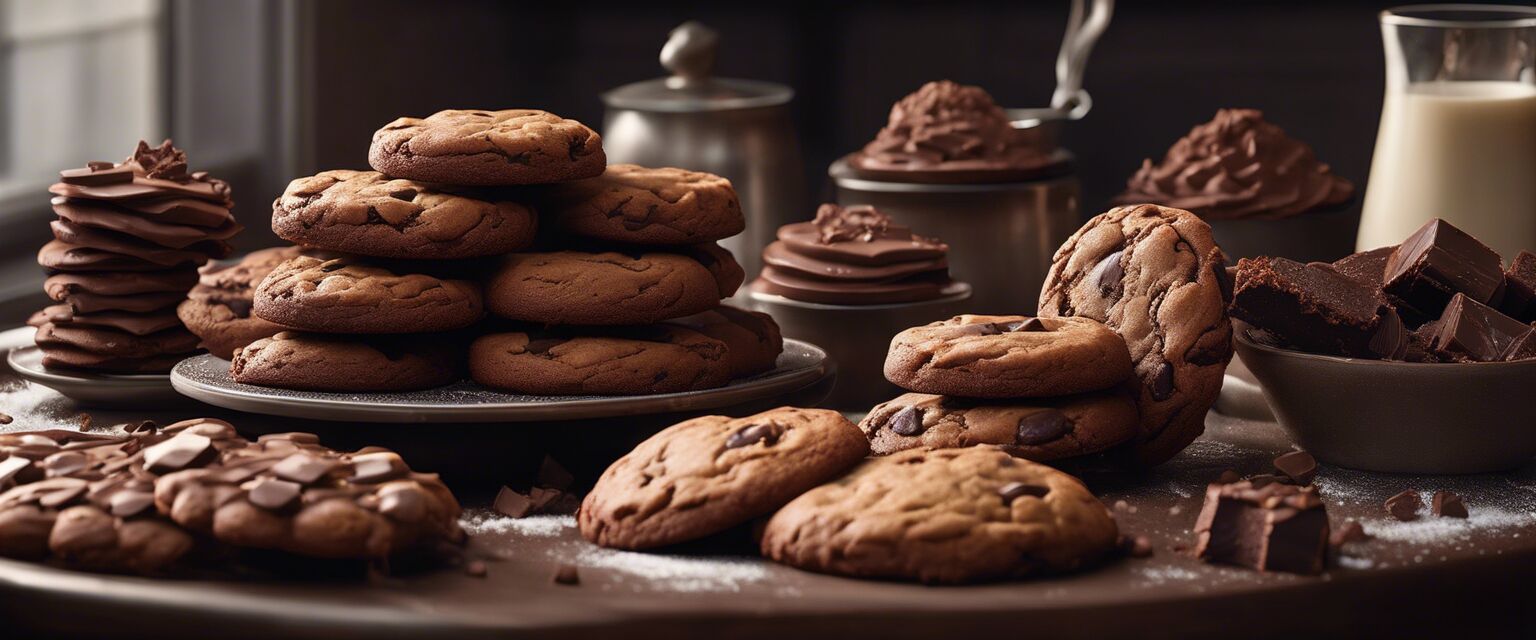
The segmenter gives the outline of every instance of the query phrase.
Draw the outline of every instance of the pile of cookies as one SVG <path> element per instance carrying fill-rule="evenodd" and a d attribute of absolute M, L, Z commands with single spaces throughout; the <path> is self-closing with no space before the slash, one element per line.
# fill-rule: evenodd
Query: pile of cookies
<path fill-rule="evenodd" d="M 252 441 L 239 436 L 229 423 L 204 417 L 161 427 L 149 422 L 127 425 L 117 434 L 58 430 L 0 433 L 0 556 L 37 561 L 90 570 L 147 574 L 173 572 L 183 558 L 228 558 L 244 550 L 271 550 L 312 558 L 373 560 L 411 551 L 431 551 L 445 543 L 459 544 L 465 537 L 458 523 L 460 504 L 435 474 L 414 473 L 397 453 L 375 447 L 349 453 L 324 448 L 313 433 L 273 433 Z"/>
<path fill-rule="evenodd" d="M 229 272 L 205 273 L 207 287 L 188 304 L 188 315 L 213 313 L 201 308 L 220 291 L 239 301 L 249 285 L 251 323 L 235 328 L 240 309 L 227 305 L 203 337 L 211 345 L 217 330 L 242 347 L 230 349 L 232 379 L 247 384 L 325 391 L 406 391 L 442 386 L 470 376 L 485 386 L 518 393 L 547 395 L 660 393 L 712 387 L 773 368 L 783 342 L 769 317 L 718 306 L 741 284 L 743 273 L 730 254 L 713 243 L 745 228 L 739 202 L 728 180 L 710 174 L 624 165 L 608 167 L 598 134 L 578 122 L 537 110 L 448 110 L 423 118 L 401 118 L 376 131 L 368 157 L 375 171 L 328 171 L 292 181 L 273 207 L 272 228 L 277 235 L 306 249 L 270 268 L 264 255 Z"/>
<path fill-rule="evenodd" d="M 582 536 L 597 545 L 625 549 L 654 549 L 718 535 L 766 516 L 759 542 L 764 557 L 808 570 L 849 576 L 954 583 L 1000 579 L 1075 569 L 1103 557 L 1115 548 L 1118 530 L 1106 508 L 1077 480 L 1059 471 L 1012 456 L 1000 447 L 913 450 L 868 459 L 869 445 L 857 427 L 835 411 L 784 407 L 744 418 L 709 416 L 680 423 L 653 436 L 608 468 L 585 499 L 577 515 Z"/>
<path fill-rule="evenodd" d="M 242 230 L 229 211 L 233 205 L 228 184 L 201 172 L 189 173 L 186 155 L 168 140 L 154 148 L 141 141 L 135 152 L 122 163 L 90 162 L 87 167 L 61 171 L 61 181 L 51 187 L 53 209 L 59 218 L 50 223 L 55 239 L 42 247 L 37 260 L 49 274 L 44 284 L 47 295 L 57 303 L 34 314 L 28 323 L 37 327 L 36 340 L 46 366 L 110 373 L 167 373 L 178 361 L 197 352 L 198 340 L 177 317 L 176 308 L 198 281 L 197 267 L 231 252 L 227 240 Z"/>

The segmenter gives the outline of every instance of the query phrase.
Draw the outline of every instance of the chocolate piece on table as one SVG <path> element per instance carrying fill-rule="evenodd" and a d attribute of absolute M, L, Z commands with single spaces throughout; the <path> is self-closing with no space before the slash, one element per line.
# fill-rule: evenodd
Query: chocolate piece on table
<path fill-rule="evenodd" d="M 1316 574 L 1323 571 L 1330 537 L 1329 524 L 1325 507 L 1315 488 L 1275 483 L 1258 488 L 1247 482 L 1226 485 L 1214 484 L 1208 486 L 1204 505 L 1195 525 L 1197 540 L 1195 555 L 1207 562 L 1242 566 L 1264 571 Z"/>
<path fill-rule="evenodd" d="M 1434 493 L 1432 497 L 1432 513 L 1438 517 L 1448 517 L 1465 519 L 1469 517 L 1469 512 L 1460 496 L 1450 491 L 1440 490 Z"/>
<path fill-rule="evenodd" d="M 1458 292 L 1451 300 L 1439 320 L 1437 329 L 1429 346 L 1431 353 L 1444 360 L 1466 362 L 1491 362 L 1513 360 L 1531 356 L 1533 351 L 1531 335 L 1536 329 L 1507 316 Z"/>
<path fill-rule="evenodd" d="M 1273 462 L 1274 467 L 1281 473 L 1293 480 L 1296 485 L 1307 485 L 1312 483 L 1315 477 L 1317 469 L 1317 462 L 1313 456 L 1304 451 L 1291 451 L 1276 457 Z"/>
<path fill-rule="evenodd" d="M 1330 543 L 1336 547 L 1342 546 L 1347 543 L 1368 541 L 1372 538 L 1357 521 L 1350 520 L 1334 531 L 1330 539 Z"/>
<path fill-rule="evenodd" d="M 1289 345 L 1310 352 L 1372 358 L 1401 358 L 1406 347 L 1406 334 L 1393 308 L 1379 292 L 1342 275 L 1330 265 L 1320 263 L 1306 264 L 1283 258 L 1260 257 L 1240 260 L 1231 311 L 1233 315 L 1276 336 Z"/>
<path fill-rule="evenodd" d="M 1504 274 L 1504 291 L 1498 307 L 1503 313 L 1522 322 L 1536 322 L 1536 254 L 1523 250 L 1514 260 Z"/>
<path fill-rule="evenodd" d="M 526 495 L 514 490 L 509 487 L 503 486 L 498 493 L 493 503 L 493 509 L 499 514 L 514 518 L 522 518 L 533 514 L 533 501 Z"/>
<path fill-rule="evenodd" d="M 1502 261 L 1498 254 L 1471 236 L 1439 218 L 1427 223 L 1401 244 L 1390 256 L 1385 266 L 1383 290 L 1397 302 L 1400 311 L 1410 320 L 1417 323 L 1438 317 L 1456 293 L 1463 293 L 1478 303 L 1489 303 L 1504 281 Z"/>
<path fill-rule="evenodd" d="M 1422 501 L 1416 491 L 1406 490 L 1386 500 L 1384 505 L 1387 512 L 1395 518 L 1401 521 L 1411 521 L 1417 519 L 1417 513 L 1422 505 Z"/>
<path fill-rule="evenodd" d="M 555 573 L 552 577 L 552 581 L 557 584 L 572 586 L 579 585 L 580 581 L 579 575 L 576 567 L 569 564 L 562 564 L 557 569 Z"/>
<path fill-rule="evenodd" d="M 537 473 L 536 480 L 537 486 L 566 491 L 576 482 L 574 476 L 557 461 L 553 457 L 545 456 Z"/>

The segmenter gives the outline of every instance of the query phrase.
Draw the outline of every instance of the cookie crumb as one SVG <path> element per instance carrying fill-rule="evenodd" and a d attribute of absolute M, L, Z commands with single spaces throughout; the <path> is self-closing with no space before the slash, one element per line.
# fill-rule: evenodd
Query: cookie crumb
<path fill-rule="evenodd" d="M 580 584 L 580 579 L 577 569 L 574 565 L 566 564 L 562 564 L 557 569 L 555 573 L 552 577 L 552 582 L 563 585 L 572 586 L 576 586 Z"/>
<path fill-rule="evenodd" d="M 9 414 L 0 413 L 0 425 L 10 424 L 13 422 L 13 418 Z"/>
<path fill-rule="evenodd" d="M 1417 512 L 1422 505 L 1422 501 L 1416 491 L 1406 490 L 1385 500 L 1384 506 L 1387 512 L 1393 517 L 1400 521 L 1411 521 L 1417 519 Z"/>

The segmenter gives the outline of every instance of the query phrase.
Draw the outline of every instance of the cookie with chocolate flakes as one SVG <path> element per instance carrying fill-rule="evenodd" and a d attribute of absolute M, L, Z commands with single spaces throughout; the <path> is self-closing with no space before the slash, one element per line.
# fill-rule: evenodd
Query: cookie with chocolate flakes
<path fill-rule="evenodd" d="M 1100 452 L 1131 439 L 1137 432 L 1139 417 L 1133 396 L 1120 389 L 1053 398 L 1006 400 L 979 400 L 918 393 L 908 393 L 876 406 L 859 425 L 869 439 L 874 455 L 885 455 L 913 448 L 956 448 L 987 444 L 1000 446 L 1016 456 L 1036 461 L 1049 461 Z"/>
<path fill-rule="evenodd" d="M 583 537 L 604 547 L 635 549 L 661 547 L 706 537 L 770 512 L 801 493 L 844 472 L 865 456 L 869 446 L 856 427 L 836 411 L 784 407 L 746 417 L 707 416 L 676 424 L 646 440 L 607 469 L 584 500 L 577 517 Z"/>
<path fill-rule="evenodd" d="M 176 310 L 176 315 L 187 329 L 199 337 L 200 346 L 219 358 L 230 359 L 236 350 L 259 339 L 272 336 L 285 329 L 280 325 L 252 315 L 255 287 L 277 266 L 287 260 L 305 254 L 304 250 L 297 247 L 282 247 L 255 251 L 234 262 L 218 262 L 205 265 L 199 270 L 199 281 Z"/>

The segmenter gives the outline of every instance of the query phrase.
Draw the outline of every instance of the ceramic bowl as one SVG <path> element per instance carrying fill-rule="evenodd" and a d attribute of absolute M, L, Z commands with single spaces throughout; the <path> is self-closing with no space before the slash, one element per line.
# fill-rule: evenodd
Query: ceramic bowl
<path fill-rule="evenodd" d="M 1236 332 L 1237 352 L 1260 383 L 1276 418 L 1301 447 L 1323 462 L 1366 471 L 1439 474 L 1465 474 L 1508 470 L 1530 462 L 1536 454 L 1536 404 L 1530 397 L 1536 386 L 1536 360 L 1499 363 L 1405 363 L 1318 355 L 1283 349 L 1255 342 L 1241 325 Z"/>

